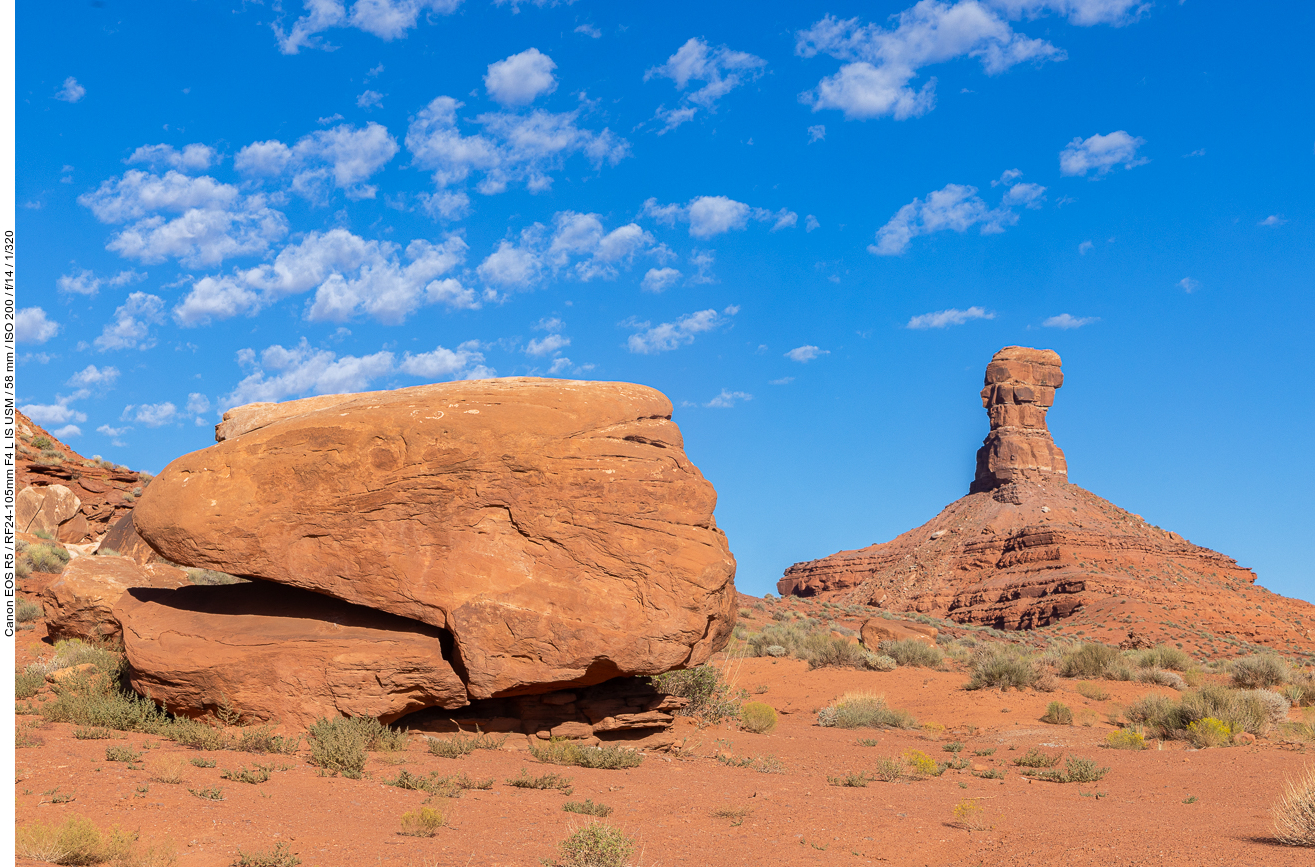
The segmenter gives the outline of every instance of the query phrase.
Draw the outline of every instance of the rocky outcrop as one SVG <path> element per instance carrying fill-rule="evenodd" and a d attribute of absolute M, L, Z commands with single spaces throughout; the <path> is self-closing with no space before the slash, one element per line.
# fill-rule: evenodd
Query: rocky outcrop
<path fill-rule="evenodd" d="M 82 556 L 73 559 L 58 577 L 41 592 L 47 616 L 47 632 L 54 639 L 78 638 L 97 640 L 113 640 L 121 634 L 119 621 L 113 612 L 114 606 L 129 588 L 166 588 L 179 587 L 187 583 L 187 575 L 183 570 L 160 564 L 140 566 L 130 559 L 108 556 Z"/>
<path fill-rule="evenodd" d="M 935 627 L 882 618 L 871 618 L 863 623 L 859 631 L 862 643 L 870 652 L 879 653 L 881 641 L 902 641 L 911 640 L 935 647 L 938 631 Z"/>
<path fill-rule="evenodd" d="M 111 553 L 131 559 L 140 564 L 164 561 L 137 533 L 132 510 L 128 511 L 113 523 L 101 539 L 97 549 L 97 553 Z"/>
<path fill-rule="evenodd" d="M 686 456 L 669 400 L 651 388 L 621 383 L 509 379 L 424 386 L 389 392 L 331 396 L 229 411 L 217 432 L 218 445 L 178 458 L 155 479 L 133 513 L 137 534 L 157 552 L 172 562 L 294 587 L 420 624 L 439 640 L 463 687 L 462 702 L 560 692 L 700 664 L 727 642 L 735 615 L 734 560 L 713 518 L 716 493 Z M 158 656 L 136 655 L 129 637 L 129 660 L 154 687 L 176 678 Z M 229 635 L 218 612 L 207 622 L 217 636 Z M 255 636 L 261 628 L 242 621 L 231 633 Z M 128 606 L 123 613 L 132 622 L 144 609 Z"/>
<path fill-rule="evenodd" d="M 68 487 L 61 485 L 49 485 L 38 487 L 28 487 L 18 492 L 15 502 L 15 519 L 18 532 L 47 534 L 52 538 L 64 542 L 80 542 L 87 534 L 87 522 L 80 513 L 81 501 Z"/>
<path fill-rule="evenodd" d="M 1011 346 L 996 354 L 988 367 L 982 397 L 992 428 L 978 456 L 977 474 L 969 495 L 949 505 L 931 521 L 890 541 L 791 566 L 777 585 L 780 593 L 870 605 L 1009 630 L 1043 627 L 1078 616 L 1106 626 L 1126 623 L 1132 612 L 1174 610 L 1175 629 L 1205 630 L 1225 640 L 1243 640 L 1285 649 L 1290 645 L 1315 648 L 1308 626 L 1315 608 L 1296 600 L 1286 600 L 1254 586 L 1255 574 L 1228 557 L 1151 524 L 1067 480 L 1063 453 L 1052 443 L 1044 418 L 1062 381 L 1057 354 Z"/>
<path fill-rule="evenodd" d="M 990 431 L 977 455 L 976 475 L 969 492 L 991 491 L 1011 482 L 1026 481 L 1061 484 L 1067 481 L 1067 469 L 1063 452 L 1054 444 L 1046 423 L 1047 410 L 1054 404 L 1055 392 L 1064 383 L 1060 357 L 1054 351 L 1012 346 L 998 351 L 987 366 L 981 398 L 990 420 Z"/>
<path fill-rule="evenodd" d="M 174 590 L 134 590 L 120 598 L 114 614 L 125 626 L 123 635 L 133 687 L 172 711 L 196 717 L 228 706 L 249 720 L 305 726 L 320 717 L 373 716 L 387 723 L 409 712 L 427 707 L 458 708 L 467 704 L 465 687 L 447 657 L 442 629 L 293 588 L 259 582 L 222 586 L 192 586 Z"/>

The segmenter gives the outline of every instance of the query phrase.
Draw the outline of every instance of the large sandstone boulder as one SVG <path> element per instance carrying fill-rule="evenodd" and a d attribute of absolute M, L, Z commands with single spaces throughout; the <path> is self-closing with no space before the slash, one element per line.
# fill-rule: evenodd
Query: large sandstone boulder
<path fill-rule="evenodd" d="M 431 385 L 386 392 L 326 397 L 229 411 L 218 433 L 221 443 L 175 460 L 151 484 L 135 509 L 136 532 L 169 561 L 291 585 L 432 625 L 452 636 L 454 668 L 461 672 L 471 699 L 538 693 L 700 664 L 727 642 L 734 617 L 734 560 L 713 519 L 716 493 L 686 456 L 669 400 L 653 389 L 631 384 L 517 378 Z"/>
<path fill-rule="evenodd" d="M 35 533 L 41 531 L 64 542 L 79 542 L 86 537 L 88 530 L 87 522 L 79 513 L 81 501 L 71 489 L 63 485 L 32 485 L 19 492 L 15 502 L 15 519 L 17 529 L 21 532 Z"/>
<path fill-rule="evenodd" d="M 162 562 L 162 558 L 144 541 L 136 531 L 133 512 L 130 510 L 112 524 L 100 541 L 96 551 L 101 552 L 112 551 L 120 556 L 131 559 L 140 564 Z"/>
<path fill-rule="evenodd" d="M 61 575 L 47 586 L 42 593 L 47 615 L 47 632 L 53 638 L 113 639 L 121 633 L 120 625 L 113 612 L 114 605 L 128 589 L 136 587 L 178 587 L 187 583 L 187 575 L 183 570 L 160 564 L 140 566 L 130 559 L 105 556 L 79 556 L 70 561 Z"/>
<path fill-rule="evenodd" d="M 872 618 L 865 621 L 860 628 L 861 643 L 871 652 L 880 653 L 880 644 L 884 641 L 897 641 L 914 640 L 932 647 L 936 646 L 936 637 L 939 631 L 935 627 L 919 624 L 881 618 Z"/>
<path fill-rule="evenodd" d="M 388 722 L 421 708 L 458 708 L 467 704 L 466 689 L 444 654 L 444 634 L 438 628 L 294 588 L 259 582 L 222 586 L 190 586 L 175 590 L 136 589 L 121 597 L 114 614 L 125 624 L 124 641 L 133 687 L 174 712 L 196 716 L 227 706 L 237 709 L 246 719 L 304 727 L 320 717 L 369 716 Z"/>

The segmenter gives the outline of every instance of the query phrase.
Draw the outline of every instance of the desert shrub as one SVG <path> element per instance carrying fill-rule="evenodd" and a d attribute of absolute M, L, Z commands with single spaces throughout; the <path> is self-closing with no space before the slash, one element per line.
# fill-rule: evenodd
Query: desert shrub
<path fill-rule="evenodd" d="M 599 817 L 607 817 L 613 812 L 613 808 L 600 803 L 594 803 L 591 798 L 581 802 L 568 801 L 563 804 L 563 811 L 568 812 Z"/>
<path fill-rule="evenodd" d="M 1066 705 L 1057 701 L 1053 701 L 1048 704 L 1046 714 L 1040 719 L 1044 722 L 1057 725 L 1073 725 L 1073 714 L 1071 709 Z"/>
<path fill-rule="evenodd" d="M 818 725 L 825 727 L 834 727 L 847 729 L 862 728 L 915 728 L 917 724 L 913 717 L 905 711 L 891 708 L 887 704 L 883 695 L 861 692 L 845 694 L 832 705 L 822 709 L 818 715 Z"/>
<path fill-rule="evenodd" d="M 167 714 L 148 699 L 110 686 L 101 679 L 85 678 L 71 678 L 62 684 L 54 685 L 55 699 L 40 705 L 41 716 L 49 722 L 65 722 L 80 726 L 98 727 L 157 735 L 164 735 L 170 730 L 171 722 Z"/>
<path fill-rule="evenodd" d="M 564 794 L 569 795 L 573 792 L 572 778 L 553 773 L 548 773 L 540 775 L 530 775 L 526 768 L 522 768 L 519 775 L 505 780 L 506 784 L 519 788 L 544 790 L 553 789 L 560 791 Z"/>
<path fill-rule="evenodd" d="M 175 754 L 165 754 L 154 757 L 149 766 L 150 778 L 155 781 L 167 784 L 179 784 L 183 782 L 183 775 L 187 763 L 182 756 Z"/>
<path fill-rule="evenodd" d="M 340 718 L 330 720 L 322 717 L 309 727 L 311 754 L 311 763 L 330 775 L 339 775 L 358 780 L 362 775 L 367 759 L 366 752 L 369 741 L 369 731 L 365 726 L 357 725 L 354 718 Z"/>
<path fill-rule="evenodd" d="M 30 571 L 54 574 L 62 573 L 70 559 L 69 553 L 62 547 L 56 544 L 36 544 L 27 546 L 21 557 L 26 560 Z"/>
<path fill-rule="evenodd" d="M 447 738 L 427 738 L 427 748 L 431 754 L 445 758 L 461 758 L 477 750 L 500 750 L 510 735 L 498 735 L 482 732 L 477 726 L 474 734 L 468 734 L 461 731 Z"/>
<path fill-rule="evenodd" d="M 1013 765 L 1030 768 L 1053 768 L 1060 760 L 1063 754 L 1048 754 L 1036 748 L 1031 748 L 1024 756 L 1013 759 Z"/>
<path fill-rule="evenodd" d="M 238 751 L 259 754 L 271 753 L 282 754 L 294 754 L 299 747 L 302 737 L 286 737 L 274 734 L 271 726 L 244 727 L 237 735 L 236 740 L 232 748 Z M 406 732 L 399 732 L 404 737 Z"/>
<path fill-rule="evenodd" d="M 116 867 L 173 867 L 177 860 L 172 845 L 167 843 L 148 845 L 139 841 L 137 835 L 124 832 L 116 826 L 105 832 L 100 831 L 90 820 L 79 816 L 72 816 L 58 825 L 46 825 L 38 821 L 16 828 L 16 854 L 34 860 L 63 865 L 83 865 L 106 864 Z"/>
<path fill-rule="evenodd" d="M 106 761 L 114 762 L 135 763 L 141 759 L 141 753 L 133 750 L 128 746 L 114 746 L 106 749 Z"/>
<path fill-rule="evenodd" d="M 1109 771 L 1109 767 L 1098 767 L 1094 760 L 1081 759 L 1073 756 L 1069 756 L 1063 770 L 1052 769 L 1039 772 L 1036 776 L 1041 779 L 1062 783 L 1085 783 L 1096 782 L 1104 778 Z"/>
<path fill-rule="evenodd" d="M 873 774 L 873 778 L 886 782 L 895 782 L 905 777 L 906 767 L 904 762 L 901 758 L 884 757 L 877 761 Z"/>
<path fill-rule="evenodd" d="M 1267 688 L 1285 683 L 1291 677 L 1291 670 L 1286 660 L 1275 654 L 1255 654 L 1235 659 L 1228 667 L 1235 686 L 1246 689 Z"/>
<path fill-rule="evenodd" d="M 845 667 L 865 670 L 892 671 L 895 666 L 885 662 L 891 658 L 883 654 L 873 654 L 856 642 L 843 638 L 828 636 L 825 642 L 820 642 L 807 658 L 811 669 L 826 667 Z"/>
<path fill-rule="evenodd" d="M 15 698 L 21 700 L 31 698 L 45 685 L 45 675 L 38 671 L 23 670 L 15 672 Z"/>
<path fill-rule="evenodd" d="M 805 618 L 791 623 L 769 623 L 759 632 L 746 634 L 744 638 L 749 655 L 779 657 L 790 656 L 808 662 L 811 668 L 830 667 L 848 667 L 863 670 L 884 670 L 878 656 L 869 652 L 856 642 L 844 637 L 853 631 L 834 624 L 824 624 L 815 618 Z M 777 612 L 774 619 L 785 620 L 785 615 Z M 842 633 L 842 637 L 832 636 L 833 631 Z"/>
<path fill-rule="evenodd" d="M 1229 725 L 1217 719 L 1207 717 L 1188 724 L 1186 728 L 1187 739 L 1195 746 L 1199 748 L 1220 747 L 1230 744 L 1232 740 L 1232 731 Z"/>
<path fill-rule="evenodd" d="M 1143 750 L 1147 748 L 1144 737 L 1141 732 L 1131 729 L 1121 729 L 1109 733 L 1106 739 L 1105 746 L 1112 749 Z"/>
<path fill-rule="evenodd" d="M 764 702 L 749 702 L 742 706 L 740 716 L 740 722 L 741 728 L 752 733 L 768 733 L 776 727 L 778 720 L 776 712 L 772 707 Z"/>
<path fill-rule="evenodd" d="M 1285 696 L 1278 692 L 1267 689 L 1253 689 L 1240 692 L 1238 699 L 1242 701 L 1255 701 L 1262 710 L 1268 723 L 1272 725 L 1286 720 L 1291 704 Z"/>
<path fill-rule="evenodd" d="M 245 579 L 239 578 L 230 574 L 207 569 L 195 568 L 185 568 L 189 582 L 194 585 L 212 586 L 227 585 L 242 583 L 250 583 Z"/>
<path fill-rule="evenodd" d="M 206 751 L 234 749 L 235 738 L 222 729 L 199 721 L 188 719 L 176 719 L 170 724 L 164 734 L 180 746 Z"/>
<path fill-rule="evenodd" d="M 1187 689 L 1187 684 L 1181 676 L 1173 671 L 1156 668 L 1141 668 L 1134 675 L 1134 679 L 1138 682 L 1154 684 L 1169 687 L 1180 691 Z"/>
<path fill-rule="evenodd" d="M 921 750 L 911 749 L 904 753 L 902 757 L 906 768 L 909 775 L 918 778 L 939 776 L 947 767 L 937 762 Z"/>
<path fill-rule="evenodd" d="M 740 703 L 748 696 L 744 690 L 734 690 L 723 680 L 721 671 L 717 667 L 705 664 L 693 668 L 668 672 L 651 677 L 651 681 L 656 689 L 665 693 L 688 699 L 690 704 L 676 713 L 694 717 L 703 723 L 714 723 L 737 716 Z"/>
<path fill-rule="evenodd" d="M 837 776 L 828 775 L 827 780 L 829 785 L 840 787 L 866 787 L 869 781 L 867 775 L 857 772 L 847 772 Z"/>
<path fill-rule="evenodd" d="M 1287 779 L 1283 794 L 1272 809 L 1272 816 L 1275 838 L 1286 845 L 1315 847 L 1315 765 L 1309 765 L 1298 777 Z"/>
<path fill-rule="evenodd" d="M 605 823 L 598 822 L 586 825 L 576 830 L 559 844 L 558 857 L 554 864 L 558 867 L 624 867 L 634 851 L 634 841 L 620 830 Z"/>
<path fill-rule="evenodd" d="M 428 806 L 423 806 L 415 810 L 404 813 L 401 818 L 401 829 L 399 833 L 406 836 L 427 837 L 434 837 L 447 820 L 442 811 Z"/>
<path fill-rule="evenodd" d="M 1282 687 L 1278 692 L 1289 702 L 1290 706 L 1298 706 L 1302 705 L 1307 695 L 1306 688 L 1293 682 Z"/>
<path fill-rule="evenodd" d="M 201 768 L 214 768 L 217 764 L 216 760 L 197 757 L 194 757 L 189 760 L 193 766 Z"/>
<path fill-rule="evenodd" d="M 272 766 L 264 766 L 254 763 L 252 768 L 248 769 L 244 765 L 234 769 L 222 769 L 220 776 L 224 779 L 251 784 L 259 784 L 267 781 L 271 778 Z"/>
<path fill-rule="evenodd" d="M 1076 686 L 1077 692 L 1087 698 L 1096 701 L 1105 701 L 1110 698 L 1110 694 L 1096 684 L 1088 682 L 1079 682 Z"/>
<path fill-rule="evenodd" d="M 23 623 L 31 622 L 40 618 L 44 613 L 42 606 L 37 603 L 24 598 L 19 598 L 16 605 L 15 614 L 17 621 Z"/>
<path fill-rule="evenodd" d="M 982 821 L 983 806 L 974 799 L 963 799 L 952 809 L 956 824 L 966 830 L 985 830 L 987 826 Z"/>
<path fill-rule="evenodd" d="M 1033 657 L 1023 649 L 1005 645 L 984 645 L 974 652 L 972 666 L 972 676 L 965 688 L 972 690 L 997 687 L 1004 691 L 1011 689 L 1035 688 L 1041 681 L 1043 672 Z"/>
<path fill-rule="evenodd" d="M 1227 727 L 1231 733 L 1245 731 L 1255 735 L 1263 735 L 1274 721 L 1274 716 L 1283 701 L 1282 697 L 1268 691 L 1240 691 L 1213 684 L 1208 684 L 1198 689 L 1184 693 L 1179 701 L 1157 694 L 1147 695 L 1132 704 L 1127 711 L 1128 719 L 1135 723 L 1143 724 L 1156 735 L 1163 738 L 1192 739 L 1188 731 L 1192 724 L 1208 718 L 1216 720 Z M 1279 702 L 1270 697 L 1277 696 Z"/>
<path fill-rule="evenodd" d="M 301 864 L 301 860 L 294 852 L 289 851 L 285 842 L 278 842 L 272 850 L 258 850 L 254 852 L 245 852 L 239 849 L 237 860 L 233 862 L 232 867 L 296 867 Z"/>
<path fill-rule="evenodd" d="M 92 727 L 90 728 L 76 728 L 73 733 L 74 739 L 84 740 L 113 739 L 121 736 L 108 729 L 99 727 Z"/>
<path fill-rule="evenodd" d="M 1187 653 L 1175 647 L 1161 644 L 1156 647 L 1136 652 L 1132 656 L 1137 667 L 1145 669 L 1164 669 L 1182 672 L 1189 670 L 1193 664 L 1193 660 Z"/>
<path fill-rule="evenodd" d="M 894 659 L 899 665 L 932 668 L 938 668 L 943 664 L 944 654 L 940 649 L 915 639 L 906 639 L 895 641 L 884 641 L 880 643 L 881 653 Z"/>
<path fill-rule="evenodd" d="M 1097 643 L 1087 643 L 1066 653 L 1060 658 L 1059 671 L 1060 675 L 1066 677 L 1106 678 L 1110 669 L 1116 666 L 1120 660 L 1120 653 L 1117 648 Z"/>
<path fill-rule="evenodd" d="M 623 769 L 637 767 L 643 762 L 643 756 L 638 751 L 615 745 L 597 746 L 582 746 L 567 740 L 554 739 L 542 744 L 531 744 L 530 751 L 536 760 L 547 763 L 598 769 Z"/>
<path fill-rule="evenodd" d="M 46 450 L 52 448 L 53 444 L 51 440 L 43 435 L 38 435 L 29 442 L 33 448 L 40 450 Z"/>

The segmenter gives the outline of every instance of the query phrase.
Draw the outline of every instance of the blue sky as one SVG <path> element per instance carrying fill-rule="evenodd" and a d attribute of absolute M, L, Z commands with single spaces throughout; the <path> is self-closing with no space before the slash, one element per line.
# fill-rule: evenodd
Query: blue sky
<path fill-rule="evenodd" d="M 79 450 L 150 471 L 210 442 L 219 413 L 236 404 L 480 376 L 537 375 L 644 382 L 670 395 L 691 456 L 719 491 L 718 522 L 728 533 L 745 592 L 765 593 L 790 563 L 893 538 L 966 492 L 987 420 L 975 396 L 990 354 L 1009 343 L 1057 349 L 1068 376 L 1049 419 L 1075 482 L 1156 523 L 1237 558 L 1274 591 L 1314 600 L 1312 505 L 1315 124 L 1308 40 L 1315 18 L 1311 4 L 1092 0 L 754 4 L 628 4 L 427 0 L 139 3 L 20 2 L 17 94 L 20 405 Z"/>

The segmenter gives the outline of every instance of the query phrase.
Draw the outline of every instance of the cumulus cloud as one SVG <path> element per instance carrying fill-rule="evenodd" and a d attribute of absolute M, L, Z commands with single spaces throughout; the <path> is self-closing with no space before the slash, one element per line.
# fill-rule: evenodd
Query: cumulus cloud
<path fill-rule="evenodd" d="M 1152 4 L 1146 0 L 989 0 L 989 4 L 1012 18 L 1028 17 L 1032 18 L 1051 13 L 1067 18 L 1070 23 L 1079 26 L 1090 26 L 1104 24 L 1119 26 L 1130 23 L 1149 10 Z"/>
<path fill-rule="evenodd" d="M 154 340 L 150 338 L 150 326 L 162 322 L 164 303 L 162 298 L 142 292 L 135 292 L 129 295 L 125 303 L 116 309 L 113 319 L 105 325 L 100 336 L 95 339 L 94 344 L 100 351 L 127 349 L 147 349 L 154 345 Z"/>
<path fill-rule="evenodd" d="M 539 96 L 551 93 L 557 88 L 557 81 L 553 74 L 557 64 L 549 57 L 533 47 L 489 65 L 484 80 L 486 90 L 491 98 L 504 106 L 522 106 L 530 104 Z"/>
<path fill-rule="evenodd" d="M 88 420 L 86 414 L 67 405 L 73 400 L 86 396 L 85 392 L 69 396 L 59 396 L 56 403 L 44 405 L 31 404 L 19 407 L 22 412 L 38 424 L 45 426 L 75 422 L 84 423 Z"/>
<path fill-rule="evenodd" d="M 310 232 L 300 242 L 283 248 L 272 262 L 229 274 L 202 277 L 173 311 L 174 319 L 184 326 L 200 325 L 240 315 L 252 315 L 288 296 L 316 290 L 306 315 L 311 321 L 344 321 L 358 315 L 366 315 L 386 324 L 399 324 L 423 305 L 442 304 L 454 308 L 476 308 L 481 298 L 453 277 L 445 277 L 464 261 L 468 245 L 454 234 L 437 244 L 417 238 L 405 247 L 393 242 L 368 240 L 341 228 L 322 233 Z"/>
<path fill-rule="evenodd" d="M 61 326 L 53 320 L 49 319 L 43 308 L 39 307 L 18 308 L 15 317 L 15 338 L 18 343 L 40 344 L 44 343 L 56 335 L 59 331 Z"/>
<path fill-rule="evenodd" d="M 62 86 L 55 94 L 55 99 L 71 103 L 75 103 L 81 100 L 85 96 L 86 92 L 85 88 L 77 82 L 76 78 L 70 76 L 65 79 Z"/>
<path fill-rule="evenodd" d="M 57 288 L 62 292 L 92 296 L 96 294 L 102 286 L 118 288 L 145 279 L 147 275 L 133 270 L 124 270 L 115 275 L 105 278 L 97 277 L 90 269 L 83 269 L 77 273 L 60 276 L 57 280 Z"/>
<path fill-rule="evenodd" d="M 459 7 L 461 0 L 356 0 L 349 11 L 344 0 L 304 0 L 305 14 L 297 18 L 288 30 L 284 30 L 282 16 L 271 25 L 276 37 L 280 51 L 285 54 L 298 54 L 302 48 L 333 50 L 334 46 L 325 42 L 320 34 L 333 28 L 354 28 L 374 35 L 386 41 L 405 37 L 408 31 L 415 27 L 420 14 L 448 15 Z"/>
<path fill-rule="evenodd" d="M 717 102 L 732 90 L 761 76 L 767 64 L 766 60 L 745 52 L 734 51 L 723 45 L 714 49 L 703 39 L 695 37 L 688 40 L 663 64 L 645 71 L 644 81 L 659 77 L 671 79 L 682 94 L 678 107 L 671 109 L 659 106 L 655 118 L 664 123 L 661 135 L 694 118 L 700 108 L 715 114 Z M 691 82 L 700 82 L 703 86 L 686 92 Z"/>
<path fill-rule="evenodd" d="M 249 177 L 276 178 L 289 175 L 291 190 L 316 203 L 326 203 L 333 189 L 341 189 L 350 200 L 373 199 L 377 192 L 377 186 L 364 183 L 398 153 L 399 146 L 384 126 L 371 121 L 361 128 L 346 124 L 307 134 L 290 147 L 279 140 L 253 142 L 240 150 L 234 159 L 235 169 Z"/>
<path fill-rule="evenodd" d="M 913 316 L 905 327 L 914 330 L 938 329 L 956 325 L 961 325 L 973 320 L 984 319 L 995 319 L 995 314 L 981 307 L 975 306 L 964 310 L 955 308 Z"/>
<path fill-rule="evenodd" d="M 793 227 L 797 224 L 798 214 L 785 208 L 775 212 L 760 208 L 756 208 L 724 196 L 698 196 L 685 205 L 673 204 L 660 205 L 656 198 L 649 198 L 643 205 L 642 214 L 666 225 L 674 225 L 677 221 L 688 222 L 690 236 L 698 238 L 706 238 L 736 230 L 743 230 L 750 220 L 773 223 L 772 231 Z"/>
<path fill-rule="evenodd" d="M 621 270 L 630 268 L 636 255 L 657 250 L 653 236 L 633 222 L 607 232 L 599 214 L 564 211 L 554 215 L 551 230 L 538 222 L 523 230 L 515 240 L 504 239 L 475 271 L 486 284 L 507 289 L 527 289 L 550 274 L 555 276 L 569 270 L 582 281 L 615 279 Z"/>
<path fill-rule="evenodd" d="M 1258 223 L 1258 225 L 1268 227 L 1274 227 L 1282 225 L 1286 223 L 1288 220 L 1280 215 L 1270 215 Z"/>
<path fill-rule="evenodd" d="M 1094 248 L 1094 243 L 1090 240 L 1085 240 L 1079 244 L 1078 249 L 1080 255 L 1085 255 L 1086 253 Z"/>
<path fill-rule="evenodd" d="M 1013 183 L 1003 195 L 999 206 L 991 209 L 979 195 L 977 187 L 951 183 L 921 199 L 917 198 L 900 209 L 876 234 L 876 243 L 868 246 L 868 251 L 876 255 L 899 255 L 906 251 L 913 238 L 946 230 L 962 233 L 978 224 L 982 235 L 1004 232 L 1005 228 L 1016 224 L 1019 218 L 1016 207 L 1039 208 L 1044 200 L 1045 187 L 1029 183 L 1018 183 L 1015 175 L 1008 179 Z"/>
<path fill-rule="evenodd" d="M 462 379 L 466 380 L 485 379 L 496 376 L 496 371 L 484 364 L 485 358 L 480 349 L 479 341 L 468 341 L 459 345 L 455 351 L 439 346 L 431 352 L 414 355 L 407 352 L 399 365 L 399 372 L 433 381 Z"/>
<path fill-rule="evenodd" d="M 583 24 L 576 27 L 573 32 L 582 34 L 594 39 L 599 39 L 602 35 L 601 31 L 595 26 L 588 24 Z"/>
<path fill-rule="evenodd" d="M 117 368 L 110 366 L 99 368 L 93 364 L 88 366 L 71 377 L 67 384 L 82 387 L 89 387 L 93 386 L 104 387 L 112 386 L 121 373 Z"/>
<path fill-rule="evenodd" d="M 1197 280 L 1190 277 L 1185 277 L 1176 284 L 1189 294 L 1200 288 L 1200 282 Z"/>
<path fill-rule="evenodd" d="M 812 125 L 808 127 L 809 144 L 824 140 L 826 135 L 826 130 L 825 125 Z"/>
<path fill-rule="evenodd" d="M 72 437 L 79 436 L 83 433 L 78 426 L 73 424 L 69 424 L 52 431 L 53 435 L 60 440 L 66 440 Z"/>
<path fill-rule="evenodd" d="M 138 147 L 124 162 L 128 164 L 145 163 L 153 168 L 164 167 L 181 171 L 206 171 L 218 158 L 217 152 L 209 146 L 199 143 L 187 144 L 180 152 L 168 144 L 160 144 Z"/>
<path fill-rule="evenodd" d="M 823 53 L 844 62 L 837 73 L 821 80 L 815 88 L 799 97 L 815 111 L 834 109 L 842 111 L 848 119 L 866 119 L 890 115 L 899 120 L 921 116 L 935 107 L 935 77 L 915 89 L 914 82 L 922 68 L 968 56 L 979 61 L 988 75 L 997 75 L 1020 63 L 1064 59 L 1065 53 L 1048 42 L 1015 32 L 999 14 L 977 0 L 949 4 L 935 0 L 923 0 L 895 16 L 895 26 L 889 29 L 876 24 L 861 24 L 858 18 L 841 20 L 829 15 L 797 35 L 796 53 L 807 59 Z"/>
<path fill-rule="evenodd" d="M 381 106 L 384 95 L 376 91 L 368 89 L 357 97 L 356 103 L 357 107 L 367 110 Z"/>
<path fill-rule="evenodd" d="M 445 95 L 432 101 L 410 124 L 405 142 L 417 167 L 432 172 L 433 183 L 440 189 L 465 183 L 474 174 L 481 175 L 475 188 L 485 196 L 504 192 L 510 184 L 522 183 L 532 192 L 544 192 L 552 186 L 551 173 L 562 169 L 569 156 L 583 155 L 597 171 L 605 163 L 614 165 L 629 155 L 629 144 L 606 128 L 596 133 L 577 126 L 581 110 L 559 113 L 536 110 L 526 113 L 494 112 L 478 115 L 474 120 L 484 131 L 468 136 L 461 135 L 456 112 L 463 104 Z"/>
<path fill-rule="evenodd" d="M 163 402 L 156 404 L 126 405 L 120 417 L 121 420 L 138 422 L 149 427 L 159 427 L 178 421 L 179 415 L 176 405 L 171 402 Z"/>
<path fill-rule="evenodd" d="M 1150 159 L 1136 155 L 1138 150 L 1145 143 L 1145 139 L 1131 136 L 1127 131 L 1120 130 L 1104 135 L 1097 134 L 1085 139 L 1076 136 L 1059 154 L 1061 174 L 1068 176 L 1084 176 L 1093 171 L 1095 177 L 1102 177 L 1121 164 L 1126 170 L 1147 163 Z"/>
<path fill-rule="evenodd" d="M 131 430 L 131 427 L 127 427 L 115 428 L 107 424 L 97 426 L 96 431 L 106 436 L 114 437 L 118 437 Z"/>
<path fill-rule="evenodd" d="M 211 405 L 209 398 L 205 394 L 199 393 L 189 393 L 186 406 L 186 410 L 189 414 L 198 415 L 209 410 Z"/>
<path fill-rule="evenodd" d="M 641 290 L 649 292 L 659 293 L 679 282 L 682 276 L 679 270 L 669 267 L 650 268 L 645 274 L 641 282 Z"/>
<path fill-rule="evenodd" d="M 653 327 L 643 326 L 645 330 L 631 335 L 627 343 L 630 353 L 651 354 L 675 349 L 693 342 L 698 334 L 715 330 L 723 326 L 738 311 L 738 307 L 729 307 L 720 313 L 714 309 L 702 310 L 679 317 L 675 322 L 663 323 Z"/>
<path fill-rule="evenodd" d="M 806 363 L 823 355 L 831 354 L 828 350 L 823 350 L 814 345 L 804 345 L 795 348 L 785 353 L 783 356 L 797 362 Z"/>
<path fill-rule="evenodd" d="M 711 400 L 704 404 L 705 407 L 712 408 L 730 408 L 734 406 L 737 401 L 747 401 L 752 400 L 753 396 L 747 393 L 739 391 L 730 391 L 723 388 L 718 395 L 714 396 Z"/>
<path fill-rule="evenodd" d="M 1075 317 L 1067 313 L 1052 316 L 1043 321 L 1043 327 L 1057 328 L 1066 330 L 1079 328 L 1100 321 L 1099 317 Z"/>
<path fill-rule="evenodd" d="M 552 333 L 540 338 L 535 338 L 529 341 L 524 350 L 526 354 L 537 357 L 556 354 L 571 343 L 570 338 L 557 333 Z"/>

